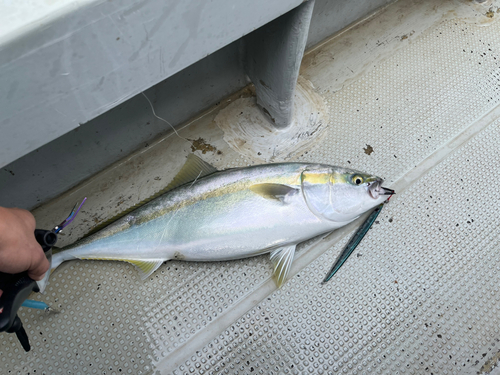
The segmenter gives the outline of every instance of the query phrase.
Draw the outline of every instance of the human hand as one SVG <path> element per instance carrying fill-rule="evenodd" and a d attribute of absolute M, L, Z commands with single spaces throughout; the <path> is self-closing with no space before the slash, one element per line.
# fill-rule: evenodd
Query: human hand
<path fill-rule="evenodd" d="M 38 281 L 42 279 L 48 270 L 50 265 L 41 247 L 36 240 L 34 234 L 36 223 L 35 219 L 29 211 L 15 208 L 6 208 L 0 207 L 0 272 L 13 274 L 28 271 L 28 276 L 34 280 Z"/>

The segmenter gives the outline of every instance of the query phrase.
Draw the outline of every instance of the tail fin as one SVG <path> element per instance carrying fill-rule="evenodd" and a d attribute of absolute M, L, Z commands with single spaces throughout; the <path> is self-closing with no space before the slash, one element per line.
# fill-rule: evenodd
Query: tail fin
<path fill-rule="evenodd" d="M 71 255 L 70 255 L 68 251 L 58 251 L 57 253 L 52 256 L 51 267 L 51 272 L 53 272 L 59 265 L 65 261 L 74 259 L 78 259 Z M 61 249 L 56 249 L 59 250 Z"/>
<path fill-rule="evenodd" d="M 43 294 L 48 283 L 48 280 L 50 276 L 51 271 L 49 269 L 45 274 L 44 278 L 42 280 L 38 281 L 36 281 L 36 283 L 38 286 L 40 293 L 42 293 Z"/>
<path fill-rule="evenodd" d="M 41 293 L 43 294 L 46 288 L 51 272 L 64 261 L 61 256 L 61 253 L 59 253 L 52 256 L 52 254 L 48 259 L 50 264 L 50 268 L 46 273 L 43 279 L 39 281 L 36 282 Z M 58 252 L 58 249 L 60 252 L 60 249 L 59 249 L 55 247 L 54 246 L 53 251 Z"/>
<path fill-rule="evenodd" d="M 50 277 L 51 273 L 63 262 L 67 260 L 77 259 L 71 255 L 66 251 L 61 251 L 61 249 L 54 247 L 53 250 L 57 254 L 52 255 L 51 259 L 49 259 L 51 266 L 49 270 L 46 273 L 43 279 L 36 282 L 40 290 L 40 293 L 44 293 Z"/>

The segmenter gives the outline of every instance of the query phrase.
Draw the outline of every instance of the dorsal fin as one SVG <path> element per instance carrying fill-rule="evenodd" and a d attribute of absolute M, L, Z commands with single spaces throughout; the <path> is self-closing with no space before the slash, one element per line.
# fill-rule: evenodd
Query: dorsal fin
<path fill-rule="evenodd" d="M 189 154 L 185 163 L 171 182 L 163 189 L 158 193 L 156 193 L 154 197 L 156 197 L 166 192 L 174 189 L 180 186 L 191 182 L 195 180 L 213 173 L 218 170 L 194 154 Z M 155 198 L 147 198 L 151 200 Z"/>
<path fill-rule="evenodd" d="M 158 192 L 125 210 L 98 225 L 85 235 L 84 238 L 95 233 L 129 213 L 165 193 L 185 184 L 192 182 L 202 177 L 204 177 L 217 171 L 218 170 L 194 154 L 189 154 L 185 163 L 170 183 Z"/>

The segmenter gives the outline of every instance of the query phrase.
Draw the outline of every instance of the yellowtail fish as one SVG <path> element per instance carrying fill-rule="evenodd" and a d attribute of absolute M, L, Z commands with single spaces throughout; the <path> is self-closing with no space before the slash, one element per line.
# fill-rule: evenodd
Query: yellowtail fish
<path fill-rule="evenodd" d="M 218 171 L 192 154 L 171 185 L 174 188 L 122 217 L 108 226 L 53 255 L 52 270 L 65 261 L 74 259 L 97 260 L 116 260 L 128 262 L 136 266 L 145 279 L 167 260 L 200 261 L 219 261 L 239 259 L 270 253 L 276 284 L 281 286 L 289 273 L 297 244 L 316 236 L 346 225 L 368 210 L 380 204 L 388 198 L 392 190 L 383 188 L 381 178 L 353 170 L 321 164 L 289 163 L 261 165 Z"/>

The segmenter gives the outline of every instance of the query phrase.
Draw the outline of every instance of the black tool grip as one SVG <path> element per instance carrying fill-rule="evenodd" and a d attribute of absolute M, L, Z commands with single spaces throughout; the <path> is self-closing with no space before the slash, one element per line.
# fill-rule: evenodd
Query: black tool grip
<path fill-rule="evenodd" d="M 35 229 L 35 238 L 37 241 L 41 246 L 44 252 L 46 252 L 50 250 L 56 244 L 57 240 L 57 234 L 56 234 L 51 231 L 45 230 Z"/>
<path fill-rule="evenodd" d="M 0 298 L 0 308 L 2 311 L 0 314 L 0 332 L 7 331 L 9 330 L 14 322 L 18 310 L 33 290 L 38 291 L 38 287 L 35 281 L 28 277 L 27 271 L 19 274 L 9 274 L 0 272 L 0 288 L 3 292 Z"/>
<path fill-rule="evenodd" d="M 23 347 L 27 351 L 31 350 L 28 337 L 17 314 L 18 310 L 32 291 L 39 292 L 38 284 L 28 276 L 28 271 L 16 274 L 11 274 L 0 272 L 0 289 L 3 293 L 0 297 L 0 332 L 7 332 L 11 333 L 15 332 Z M 57 242 L 57 235 L 51 231 L 35 229 L 35 237 L 37 241 L 41 246 L 46 254 Z"/>
<path fill-rule="evenodd" d="M 31 347 L 30 345 L 28 336 L 25 330 L 19 317 L 16 315 L 15 319 L 11 327 L 7 332 L 10 333 L 16 333 L 16 335 L 21 344 L 26 352 L 30 351 Z"/>

